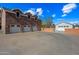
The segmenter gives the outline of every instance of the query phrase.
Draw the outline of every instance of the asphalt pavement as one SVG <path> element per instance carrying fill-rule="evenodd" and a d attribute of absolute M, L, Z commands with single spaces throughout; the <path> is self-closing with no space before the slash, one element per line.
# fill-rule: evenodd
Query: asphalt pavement
<path fill-rule="evenodd" d="M 60 33 L 53 33 L 39 32 L 28 32 L 24 33 L 20 33 L 8 34 L 4 35 L 0 34 L 0 54 L 3 55 L 78 55 L 79 53 L 79 37 L 71 36 Z"/>

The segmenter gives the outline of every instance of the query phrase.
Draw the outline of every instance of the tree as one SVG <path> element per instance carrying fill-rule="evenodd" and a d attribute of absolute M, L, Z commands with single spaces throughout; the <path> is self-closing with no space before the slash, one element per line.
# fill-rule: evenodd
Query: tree
<path fill-rule="evenodd" d="M 42 23 L 42 28 L 44 29 L 46 26 L 46 21 L 43 20 Z"/>
<path fill-rule="evenodd" d="M 53 27 L 51 28 L 55 28 L 55 24 L 53 22 L 52 17 L 48 17 L 47 19 L 42 21 L 42 28 L 46 28 L 47 27 L 48 28 Z"/>
<path fill-rule="evenodd" d="M 52 26 L 53 22 L 52 23 L 52 18 L 50 17 L 47 18 L 47 23 L 46 27 L 49 28 Z"/>

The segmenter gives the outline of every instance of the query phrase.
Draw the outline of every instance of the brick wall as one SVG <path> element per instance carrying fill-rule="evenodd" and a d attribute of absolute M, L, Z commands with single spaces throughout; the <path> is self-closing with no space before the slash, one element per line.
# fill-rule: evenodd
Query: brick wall
<path fill-rule="evenodd" d="M 44 32 L 54 32 L 54 28 L 41 28 L 41 31 Z"/>
<path fill-rule="evenodd" d="M 20 24 L 21 30 L 22 32 L 23 30 L 25 25 L 29 25 L 29 27 L 33 27 L 32 26 L 34 23 L 35 25 L 36 26 L 39 31 L 41 27 L 41 21 L 40 23 L 38 19 L 37 18 L 36 20 L 34 15 L 33 18 L 28 19 L 25 15 L 21 15 L 17 18 L 15 13 L 7 12 L 6 13 L 6 33 L 10 33 L 10 25 L 13 24 Z M 31 14 L 30 16 L 32 17 Z M 32 29 L 31 30 L 32 32 Z"/>
<path fill-rule="evenodd" d="M 15 14 L 7 12 L 6 13 L 6 33 L 10 33 L 10 26 L 13 24 L 18 24 L 17 21 Z"/>
<path fill-rule="evenodd" d="M 67 34 L 74 35 L 79 35 L 79 29 L 65 29 L 65 33 Z"/>
<path fill-rule="evenodd" d="M 0 18 L 0 26 L 1 24 L 1 16 Z"/>

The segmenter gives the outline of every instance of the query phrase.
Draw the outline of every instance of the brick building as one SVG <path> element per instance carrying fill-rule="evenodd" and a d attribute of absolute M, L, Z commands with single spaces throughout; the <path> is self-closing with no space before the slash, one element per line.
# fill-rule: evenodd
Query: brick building
<path fill-rule="evenodd" d="M 41 29 L 41 19 L 40 21 L 36 15 L 34 15 L 30 14 L 32 13 L 26 13 L 24 14 L 21 10 L 17 9 L 9 10 L 4 9 L 0 9 L 0 31 L 2 31 L 2 33 L 9 33 L 22 32 L 36 31 L 40 31 Z"/>

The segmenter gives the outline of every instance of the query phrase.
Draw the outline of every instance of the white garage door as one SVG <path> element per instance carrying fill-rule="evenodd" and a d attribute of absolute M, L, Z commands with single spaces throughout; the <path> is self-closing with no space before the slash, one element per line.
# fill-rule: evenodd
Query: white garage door
<path fill-rule="evenodd" d="M 65 28 L 59 28 L 55 30 L 59 32 L 64 32 L 65 30 Z"/>
<path fill-rule="evenodd" d="M 33 31 L 37 31 L 37 27 L 35 26 L 33 26 Z"/>
<path fill-rule="evenodd" d="M 11 34 L 12 33 L 20 32 L 21 31 L 20 26 L 21 25 L 11 25 L 10 30 Z"/>
<path fill-rule="evenodd" d="M 64 28 L 60 28 L 57 30 L 61 31 L 65 31 L 65 29 Z"/>
<path fill-rule="evenodd" d="M 27 32 L 31 31 L 31 28 L 27 25 L 24 26 L 24 31 Z"/>

